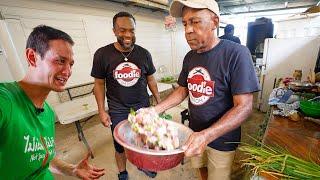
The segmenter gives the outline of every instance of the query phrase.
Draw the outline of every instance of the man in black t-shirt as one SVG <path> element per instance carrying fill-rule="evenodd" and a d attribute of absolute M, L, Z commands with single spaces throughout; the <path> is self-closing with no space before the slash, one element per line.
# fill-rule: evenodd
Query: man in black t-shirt
<path fill-rule="evenodd" d="M 105 127 L 109 127 L 111 125 L 112 134 L 116 125 L 123 120 L 127 119 L 131 107 L 132 109 L 137 110 L 141 108 L 150 106 L 149 101 L 149 96 L 147 90 L 147 85 L 154 96 L 157 103 L 159 103 L 160 99 L 156 82 L 153 76 L 156 70 L 153 64 L 151 54 L 145 49 L 140 46 L 135 44 L 135 18 L 130 14 L 126 12 L 120 12 L 113 17 L 113 30 L 118 41 L 100 48 L 95 52 L 91 74 L 95 79 L 95 83 L 94 92 L 98 106 L 100 120 Z M 126 170 L 126 159 L 123 147 L 114 140 L 115 151 L 116 149 L 115 156 L 119 172 L 118 177 L 121 180 L 128 179 L 128 174 Z M 104 108 L 105 100 L 105 87 L 106 89 L 106 94 L 109 110 L 107 113 Z M 157 173 L 141 170 L 147 175 L 151 177 L 155 177 Z"/>
<path fill-rule="evenodd" d="M 238 37 L 234 36 L 234 26 L 231 24 L 227 24 L 225 28 L 224 29 L 224 35 L 218 38 L 223 39 L 224 39 L 232 41 L 236 43 L 241 44 L 240 39 Z"/>
<path fill-rule="evenodd" d="M 253 99 L 253 93 L 260 90 L 258 82 L 253 66 L 251 56 L 249 51 L 245 46 L 225 40 L 220 40 L 217 36 L 215 32 L 219 24 L 219 11 L 218 4 L 213 0 L 174 0 L 171 5 L 170 10 L 171 15 L 175 17 L 182 17 L 182 22 L 185 29 L 185 37 L 191 49 L 186 55 L 183 62 L 183 66 L 178 81 L 179 87 L 166 99 L 157 105 L 155 109 L 158 113 L 162 112 L 181 103 L 189 95 L 189 126 L 194 132 L 183 146 L 186 157 L 192 157 L 191 162 L 193 167 L 198 168 L 202 179 L 210 179 L 219 180 L 230 179 L 231 168 L 237 144 L 227 142 L 240 142 L 240 126 L 252 111 Z"/>

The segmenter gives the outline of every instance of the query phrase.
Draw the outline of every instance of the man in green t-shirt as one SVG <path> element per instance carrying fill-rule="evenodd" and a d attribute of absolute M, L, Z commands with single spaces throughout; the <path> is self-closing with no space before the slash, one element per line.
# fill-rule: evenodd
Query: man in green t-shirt
<path fill-rule="evenodd" d="M 104 175 L 104 169 L 96 168 L 88 163 L 88 156 L 81 161 L 77 165 L 70 164 L 58 159 L 55 154 L 55 146 L 54 139 L 55 135 L 54 118 L 55 118 L 53 110 L 45 101 L 50 91 L 63 91 L 65 85 L 71 74 L 72 65 L 74 64 L 72 47 L 74 43 L 71 37 L 66 33 L 48 26 L 41 25 L 34 28 L 28 38 L 25 54 L 29 65 L 28 70 L 24 78 L 20 82 L 0 83 L 0 179 L 53 179 L 51 172 L 77 177 L 83 179 L 96 179 Z"/>

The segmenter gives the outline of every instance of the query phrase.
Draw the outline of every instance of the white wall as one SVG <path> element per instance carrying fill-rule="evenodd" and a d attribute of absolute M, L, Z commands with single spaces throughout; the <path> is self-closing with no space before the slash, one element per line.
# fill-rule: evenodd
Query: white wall
<path fill-rule="evenodd" d="M 163 21 L 166 14 L 162 12 L 155 12 L 145 9 L 99 0 L 71 0 L 67 1 L 59 0 L 48 0 L 44 1 L 38 0 L 0 0 L 0 11 L 6 22 L 6 26 L 9 30 L 18 55 L 18 60 L 9 58 L 8 61 L 19 61 L 23 68 L 27 70 L 27 65 L 24 56 L 24 51 L 26 40 L 33 27 L 40 24 L 44 24 L 55 27 L 64 31 L 71 35 L 75 42 L 74 50 L 75 58 L 75 64 L 73 70 L 73 74 L 69 80 L 67 86 L 71 86 L 93 81 L 90 75 L 93 55 L 97 48 L 113 42 L 116 40 L 112 31 L 112 18 L 118 11 L 127 11 L 131 13 L 135 16 L 137 23 L 136 31 L 137 43 L 149 50 L 153 58 L 157 70 L 159 66 L 166 66 L 170 73 L 179 73 L 183 58 L 189 48 L 183 37 L 183 31 L 174 32 L 165 30 Z M 48 100 L 52 105 L 60 102 L 56 93 L 50 93 Z"/>
<path fill-rule="evenodd" d="M 180 23 L 181 24 L 177 24 L 177 26 L 176 31 L 173 32 L 172 37 L 172 42 L 174 43 L 173 47 L 176 49 L 173 49 L 173 53 L 175 61 L 174 62 L 175 70 L 174 74 L 179 74 L 182 68 L 182 65 L 184 57 L 186 54 L 190 49 L 190 48 L 185 38 L 184 30 L 184 26 Z M 179 20 L 181 20 L 180 18 Z"/>
<path fill-rule="evenodd" d="M 19 53 L 20 51 L 19 52 L 16 45 L 15 47 L 14 41 L 20 37 L 19 35 L 15 36 L 11 36 L 10 26 L 12 25 L 14 27 L 14 21 L 7 22 L 3 20 L 0 20 L 0 46 L 2 47 L 3 55 L 2 57 L 5 62 L 6 66 L 1 66 L 1 69 L 2 68 L 0 72 L 7 71 L 10 73 L 12 78 L 18 80 L 22 79 L 25 73 L 26 68 L 27 66 L 25 62 L 20 60 L 23 52 Z M 4 69 L 7 67 L 9 69 Z"/>
<path fill-rule="evenodd" d="M 263 70 L 260 82 L 263 82 L 263 90 L 260 95 L 261 96 L 260 103 L 260 108 L 262 111 L 266 111 L 268 106 L 268 99 L 273 87 L 274 79 L 277 79 L 285 77 L 292 77 L 294 70 L 302 70 L 303 75 L 301 80 L 307 80 L 307 75 L 310 70 L 314 70 L 315 65 L 320 44 L 320 13 L 310 15 L 299 15 L 293 16 L 284 20 L 279 20 L 274 23 L 277 28 L 276 35 L 277 39 L 266 39 L 265 41 L 263 63 L 267 67 Z"/>
<path fill-rule="evenodd" d="M 306 37 L 319 36 L 320 34 L 320 13 L 314 13 L 316 14 L 304 15 L 298 15 L 291 18 L 285 19 L 287 20 L 276 21 L 275 23 L 277 26 L 276 37 L 279 38 L 287 38 L 302 37 Z"/>
<path fill-rule="evenodd" d="M 12 76 L 11 71 L 10 73 L 9 68 L 7 60 L 3 50 L 2 49 L 1 45 L 0 47 L 0 66 L 2 70 L 1 71 L 0 82 L 11 81 L 15 80 L 14 79 Z"/>
<path fill-rule="evenodd" d="M 271 39 L 265 39 L 264 54 L 263 60 L 266 65 L 266 69 L 263 72 L 260 82 L 263 82 L 263 85 L 261 95 L 262 99 L 261 100 L 260 108 L 262 111 L 266 111 L 268 106 L 268 101 L 270 93 L 272 92 L 274 80 L 277 79 L 287 77 L 292 77 L 294 70 L 302 70 L 302 80 L 305 81 L 307 80 L 307 76 L 310 70 L 314 70 L 319 49 L 320 43 L 320 37 L 303 37 L 299 38 L 293 38 Z"/>

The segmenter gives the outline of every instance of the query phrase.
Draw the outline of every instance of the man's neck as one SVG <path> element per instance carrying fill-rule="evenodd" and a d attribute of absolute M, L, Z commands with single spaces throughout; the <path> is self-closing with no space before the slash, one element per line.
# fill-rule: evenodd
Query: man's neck
<path fill-rule="evenodd" d="M 196 51 L 197 53 L 201 53 L 209 51 L 215 47 L 220 41 L 220 39 L 216 37 L 215 36 L 212 40 L 212 41 L 209 42 L 207 46 L 204 47 L 197 50 Z"/>
<path fill-rule="evenodd" d="M 50 90 L 47 89 L 29 82 L 24 78 L 24 79 L 18 82 L 18 83 L 22 90 L 23 90 L 33 103 L 35 107 L 39 108 L 43 108 L 43 105 L 50 91 Z"/>
<path fill-rule="evenodd" d="M 118 51 L 123 52 L 129 52 L 133 50 L 134 46 L 132 46 L 132 47 L 128 49 L 124 49 L 119 43 L 120 42 L 116 42 L 115 41 L 114 46 Z"/>

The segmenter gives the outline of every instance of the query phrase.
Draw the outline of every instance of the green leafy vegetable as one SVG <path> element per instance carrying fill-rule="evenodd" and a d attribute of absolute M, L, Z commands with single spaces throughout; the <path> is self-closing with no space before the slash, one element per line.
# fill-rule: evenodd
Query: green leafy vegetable
<path fill-rule="evenodd" d="M 136 113 L 133 108 L 130 108 L 130 114 L 134 116 L 136 115 Z"/>
<path fill-rule="evenodd" d="M 243 164 L 252 167 L 252 171 L 256 174 L 262 172 L 274 177 L 277 177 L 283 179 L 308 179 L 312 180 L 316 179 L 320 179 L 320 165 L 313 162 L 309 162 L 296 157 L 283 150 L 277 149 L 260 143 L 261 146 L 248 145 L 248 144 L 240 146 L 239 150 L 250 156 L 246 159 L 242 160 Z"/>
<path fill-rule="evenodd" d="M 171 115 L 170 114 L 162 113 L 164 114 L 159 115 L 161 119 L 162 118 L 168 120 L 172 120 L 173 119 Z"/>

